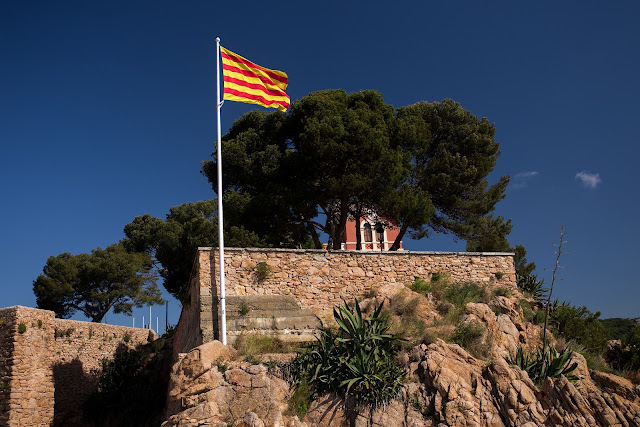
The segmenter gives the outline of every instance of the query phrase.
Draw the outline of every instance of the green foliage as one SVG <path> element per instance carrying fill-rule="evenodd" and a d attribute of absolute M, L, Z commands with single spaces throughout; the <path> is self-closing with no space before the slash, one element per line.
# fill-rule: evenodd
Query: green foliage
<path fill-rule="evenodd" d="M 592 313 L 585 307 L 575 307 L 566 302 L 559 305 L 550 311 L 549 320 L 550 329 L 557 335 L 563 336 L 567 341 L 574 340 L 586 348 L 585 349 L 595 354 L 601 353 L 606 347 L 608 339 L 608 334 L 602 325 L 599 320 L 600 312 Z"/>
<path fill-rule="evenodd" d="M 272 336 L 263 334 L 253 334 L 249 333 L 238 336 L 232 346 L 238 351 L 238 356 L 254 356 L 267 353 L 290 353 L 295 351 L 299 348 L 299 344 L 286 342 Z"/>
<path fill-rule="evenodd" d="M 300 420 L 303 420 L 309 408 L 309 402 L 312 397 L 312 389 L 308 383 L 303 381 L 296 386 L 288 401 L 288 413 L 292 415 L 297 415 Z"/>
<path fill-rule="evenodd" d="M 640 370 L 640 325 L 637 325 L 622 338 L 621 343 L 622 344 L 620 353 L 611 361 L 612 366 L 619 371 L 627 372 L 631 372 Z"/>
<path fill-rule="evenodd" d="M 459 308 L 464 308 L 467 303 L 488 302 L 489 300 L 489 296 L 486 288 L 479 285 L 473 282 L 467 282 L 459 284 L 452 284 L 446 287 L 443 294 L 444 299 Z"/>
<path fill-rule="evenodd" d="M 38 319 L 37 323 L 38 327 L 38 328 L 42 328 L 43 323 L 41 319 Z"/>
<path fill-rule="evenodd" d="M 249 313 L 251 309 L 249 305 L 245 302 L 244 302 L 240 305 L 239 312 L 241 315 L 245 315 Z"/>
<path fill-rule="evenodd" d="M 58 330 L 56 329 L 54 333 L 54 338 L 67 337 L 67 338 L 70 337 L 74 330 L 74 328 L 69 328 L 65 330 L 64 329 L 60 330 Z"/>
<path fill-rule="evenodd" d="M 409 288 L 413 291 L 418 293 L 425 294 L 431 292 L 432 288 L 430 283 L 418 277 L 414 278 L 414 282 L 409 285 Z"/>
<path fill-rule="evenodd" d="M 511 294 L 511 290 L 512 289 L 507 286 L 502 286 L 495 288 L 492 293 L 494 297 L 502 296 L 503 297 L 509 297 Z"/>
<path fill-rule="evenodd" d="M 408 230 L 414 238 L 422 238 L 429 232 L 450 232 L 459 237 L 472 238 L 495 222 L 504 223 L 502 218 L 489 215 L 496 203 L 504 197 L 509 177 L 502 177 L 497 184 L 489 186 L 486 178 L 492 171 L 499 155 L 499 145 L 494 140 L 495 128 L 486 118 L 479 119 L 452 100 L 430 103 L 422 102 L 396 110 L 384 102 L 381 94 L 370 90 L 349 94 L 341 90 L 329 90 L 312 93 L 296 101 L 287 113 L 253 111 L 238 119 L 222 140 L 224 198 L 231 194 L 243 204 L 238 217 L 241 224 L 273 245 L 304 245 L 310 238 L 316 248 L 321 248 L 319 232 L 327 233 L 334 249 L 339 249 L 344 240 L 345 223 L 350 217 L 357 219 L 372 210 L 400 227 L 400 234 L 390 250 L 397 250 L 401 239 Z M 205 161 L 202 169 L 217 192 L 217 161 Z M 320 211 L 325 216 L 324 224 L 313 221 Z"/>
<path fill-rule="evenodd" d="M 165 338 L 169 338 L 173 337 L 174 334 L 176 329 L 176 326 L 174 325 L 168 324 L 170 325 L 167 325 L 165 333 L 162 337 Z"/>
<path fill-rule="evenodd" d="M 267 262 L 263 261 L 256 265 L 256 274 L 259 280 L 262 281 L 268 278 L 271 274 L 271 268 L 270 266 Z"/>
<path fill-rule="evenodd" d="M 530 353 L 525 351 L 521 346 L 518 346 L 516 354 L 509 358 L 507 362 L 517 366 L 528 373 L 530 378 L 537 384 L 541 384 L 547 378 L 557 378 L 564 376 L 571 381 L 575 381 L 581 379 L 579 376 L 571 375 L 574 370 L 578 366 L 576 362 L 570 363 L 572 352 L 571 348 L 565 348 L 562 352 L 558 353 L 554 347 L 549 347 L 545 353 L 539 348 L 534 352 Z"/>
<path fill-rule="evenodd" d="M 525 276 L 521 276 L 516 273 L 516 279 L 518 288 L 523 292 L 525 292 L 530 295 L 537 300 L 542 300 L 547 294 L 549 290 L 544 288 L 543 287 L 544 280 L 538 280 L 536 276 L 532 274 Z"/>
<path fill-rule="evenodd" d="M 198 247 L 218 246 L 217 209 L 217 199 L 212 200 L 195 202 L 172 207 L 164 220 L 146 214 L 135 217 L 133 221 L 124 227 L 125 238 L 121 243 L 130 253 L 145 253 L 151 256 L 168 292 L 182 301 L 187 293 L 192 268 Z M 265 247 L 270 245 L 254 233 L 249 231 L 240 224 L 230 222 L 229 218 L 237 218 L 235 210 L 242 209 L 242 203 L 231 195 L 225 201 L 225 245 L 235 247 Z"/>
<path fill-rule="evenodd" d="M 514 253 L 514 261 L 516 273 L 518 276 L 525 277 L 530 276 L 536 268 L 535 262 L 528 262 L 526 258 L 526 250 L 524 246 L 518 243 L 513 251 Z"/>
<path fill-rule="evenodd" d="M 421 102 L 396 110 L 396 142 L 412 157 L 407 181 L 410 186 L 421 191 L 433 207 L 430 215 L 408 216 L 397 220 L 401 227 L 398 239 L 402 238 L 404 226 L 408 224 L 413 231 L 413 237 L 424 237 L 429 231 L 452 233 L 457 237 L 469 240 L 480 240 L 480 236 L 489 234 L 484 231 L 490 229 L 510 227 L 501 217 L 495 218 L 491 214 L 496 203 L 502 199 L 509 180 L 506 176 L 490 187 L 486 178 L 493 170 L 499 155 L 499 144 L 494 141 L 495 127 L 485 118 L 480 119 L 452 100 L 446 99 L 441 102 Z M 498 234 L 507 234 L 502 230 Z"/>
<path fill-rule="evenodd" d="M 102 360 L 103 369 L 98 380 L 98 391 L 91 396 L 83 406 L 83 412 L 86 419 L 96 425 L 121 425 L 154 426 L 161 424 L 171 366 L 172 349 L 170 345 L 165 345 L 165 339 L 160 339 L 145 346 L 130 350 L 121 344 L 112 361 Z"/>
<path fill-rule="evenodd" d="M 607 319 L 599 319 L 602 325 L 608 333 L 609 339 L 622 339 L 626 336 L 636 328 L 638 324 L 632 319 L 624 318 L 609 318 Z"/>
<path fill-rule="evenodd" d="M 390 332 L 406 340 L 405 343 L 399 343 L 404 347 L 409 347 L 419 342 L 423 337 L 426 331 L 426 323 L 420 317 L 416 315 L 421 301 L 425 297 L 416 295 L 405 291 L 400 291 L 391 297 L 389 302 L 389 311 L 383 311 L 380 316 L 390 325 Z M 391 318 L 392 313 L 397 318 Z"/>
<path fill-rule="evenodd" d="M 67 318 L 72 316 L 76 311 L 80 311 L 94 322 L 100 322 L 106 313 L 112 308 L 114 312 L 131 315 L 133 306 L 140 307 L 150 304 L 159 304 L 163 302 L 160 291 L 156 284 L 157 277 L 153 270 L 152 258 L 146 253 L 128 253 L 121 244 L 113 244 L 104 249 L 99 248 L 92 250 L 91 254 L 84 253 L 77 255 L 66 253 L 49 257 L 41 275 L 32 283 L 38 308 L 53 310 L 58 317 Z"/>
<path fill-rule="evenodd" d="M 27 328 L 25 324 L 21 322 L 18 326 L 18 333 L 22 334 L 26 332 Z"/>
<path fill-rule="evenodd" d="M 4 382 L 5 381 L 0 380 L 0 390 L 9 389 L 10 387 L 9 385 Z"/>
<path fill-rule="evenodd" d="M 498 280 L 501 280 L 502 279 L 504 274 L 501 272 L 496 272 L 495 274 L 495 278 Z"/>
<path fill-rule="evenodd" d="M 343 307 L 334 308 L 334 318 L 339 327 L 337 332 L 322 329 L 322 336 L 305 352 L 300 354 L 289 363 L 288 368 L 295 389 L 306 382 L 311 388 L 314 396 L 327 392 L 337 392 L 351 395 L 361 404 L 376 407 L 387 402 L 399 393 L 406 374 L 396 359 L 399 339 L 388 333 L 389 326 L 385 318 L 381 316 L 382 304 L 376 307 L 371 316 L 364 318 L 356 301 L 352 309 L 346 302 Z"/>
<path fill-rule="evenodd" d="M 456 328 L 453 336 L 452 341 L 466 349 L 472 349 L 472 346 L 477 344 L 480 338 L 484 335 L 485 329 L 482 325 L 472 321 L 459 323 Z"/>
<path fill-rule="evenodd" d="M 126 333 L 123 337 L 123 341 L 126 343 L 129 343 L 131 339 L 131 338 L 130 334 Z"/>

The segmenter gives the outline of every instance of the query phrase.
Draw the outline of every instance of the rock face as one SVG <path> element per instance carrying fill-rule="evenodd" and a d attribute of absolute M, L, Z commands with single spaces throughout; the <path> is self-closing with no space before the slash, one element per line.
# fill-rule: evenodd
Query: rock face
<path fill-rule="evenodd" d="M 165 427 L 178 426 L 221 426 L 225 427 L 229 425 L 252 427 L 273 426 L 290 426 L 303 425 L 294 418 L 283 415 L 287 407 L 288 384 L 283 380 L 267 373 L 267 367 L 243 362 L 229 362 L 232 352 L 218 341 L 212 341 L 194 349 L 179 359 L 174 366 L 170 380 L 167 404 L 167 421 L 161 425 Z"/>
<path fill-rule="evenodd" d="M 402 395 L 384 407 L 374 410 L 358 409 L 354 402 L 335 395 L 326 395 L 312 402 L 304 421 L 286 413 L 289 386 L 285 381 L 269 373 L 265 366 L 241 362 L 228 362 L 232 355 L 229 350 L 216 341 L 198 347 L 181 358 L 174 366 L 169 391 L 167 420 L 162 426 L 289 426 L 293 427 L 332 426 L 366 427 L 423 426 L 640 426 L 640 388 L 617 376 L 588 370 L 583 357 L 574 353 L 574 359 L 579 365 L 576 372 L 583 379 L 573 383 L 564 378 L 547 380 L 538 388 L 530 379 L 527 373 L 507 364 L 501 356 L 495 356 L 490 363 L 476 359 L 461 347 L 440 340 L 430 345 L 421 345 L 413 349 L 412 362 L 408 362 L 409 380 Z"/>

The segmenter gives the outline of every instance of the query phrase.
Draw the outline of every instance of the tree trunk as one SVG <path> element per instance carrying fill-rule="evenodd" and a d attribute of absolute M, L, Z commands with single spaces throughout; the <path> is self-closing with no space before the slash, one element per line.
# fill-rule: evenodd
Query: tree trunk
<path fill-rule="evenodd" d="M 335 224 L 335 237 L 333 243 L 333 247 L 336 251 L 342 249 L 342 244 L 344 240 L 344 234 L 346 227 L 346 223 L 348 216 L 348 201 L 343 199 L 340 204 L 340 214 L 338 224 Z"/>
<path fill-rule="evenodd" d="M 393 244 L 389 249 L 389 251 L 396 251 L 400 248 L 400 244 L 402 239 L 408 228 L 408 225 L 409 224 L 405 223 L 401 226 L 400 231 Z"/>
<path fill-rule="evenodd" d="M 319 237 L 315 228 L 310 222 L 311 221 L 307 220 L 306 225 L 307 229 L 311 235 L 312 238 L 314 243 L 315 249 L 323 249 L 322 243 L 320 242 Z"/>
<path fill-rule="evenodd" d="M 360 223 L 361 215 L 359 211 L 356 215 L 355 219 L 356 225 L 355 224 L 356 232 L 356 250 L 362 250 L 361 235 L 361 230 Z"/>

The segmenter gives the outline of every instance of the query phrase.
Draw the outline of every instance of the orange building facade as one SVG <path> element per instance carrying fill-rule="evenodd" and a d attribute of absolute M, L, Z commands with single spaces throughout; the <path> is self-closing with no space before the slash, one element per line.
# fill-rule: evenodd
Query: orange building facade
<path fill-rule="evenodd" d="M 399 228 L 392 225 L 384 225 L 381 237 L 377 230 L 379 223 L 379 219 L 372 215 L 370 216 L 364 216 L 360 221 L 361 246 L 364 251 L 383 251 L 388 250 L 393 244 L 399 233 Z M 356 224 L 355 220 L 350 220 L 346 222 L 345 241 L 342 245 L 342 250 L 356 250 L 357 241 L 356 236 Z M 399 250 L 403 250 L 401 241 Z"/>

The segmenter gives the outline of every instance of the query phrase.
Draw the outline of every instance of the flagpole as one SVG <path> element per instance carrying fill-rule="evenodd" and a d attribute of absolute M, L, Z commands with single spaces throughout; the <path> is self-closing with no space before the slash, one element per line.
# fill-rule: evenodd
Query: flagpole
<path fill-rule="evenodd" d="M 218 223 L 219 245 L 219 261 L 220 283 L 221 341 L 223 345 L 227 345 L 226 326 L 225 279 L 224 268 L 224 247 L 223 224 L 222 186 L 221 130 L 221 120 L 220 81 L 220 37 L 216 38 L 217 84 L 217 148 L 216 146 L 217 158 L 218 204 Z"/>

